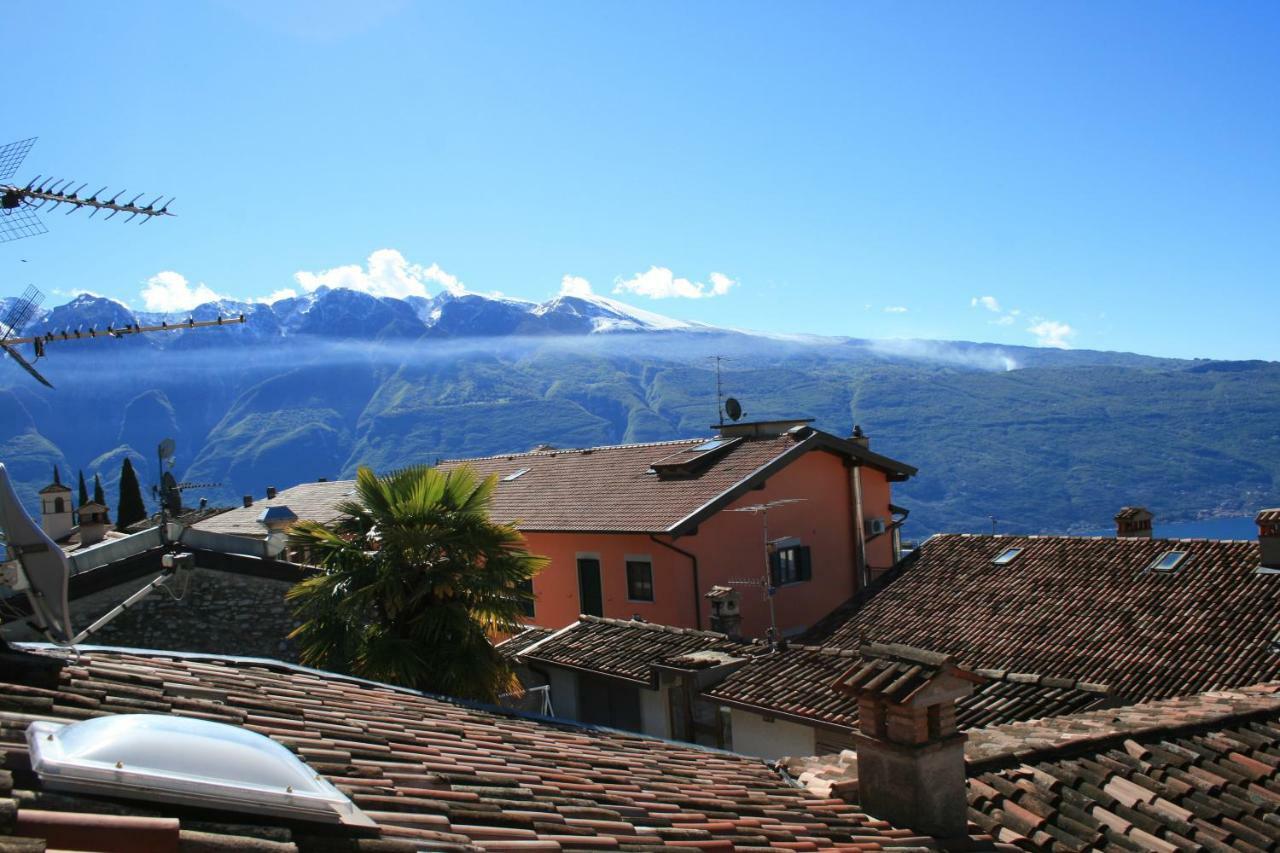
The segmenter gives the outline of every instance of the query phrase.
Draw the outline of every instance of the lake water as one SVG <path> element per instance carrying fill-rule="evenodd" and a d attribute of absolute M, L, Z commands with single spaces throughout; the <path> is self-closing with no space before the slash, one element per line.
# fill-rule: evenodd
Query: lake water
<path fill-rule="evenodd" d="M 1154 537 L 1159 538 L 1253 539 L 1257 538 L 1258 532 L 1252 516 L 1228 517 L 1182 522 L 1156 523 L 1154 527 Z M 1102 536 L 1115 536 L 1115 529 L 1113 528 L 1091 531 L 1083 535 Z"/>

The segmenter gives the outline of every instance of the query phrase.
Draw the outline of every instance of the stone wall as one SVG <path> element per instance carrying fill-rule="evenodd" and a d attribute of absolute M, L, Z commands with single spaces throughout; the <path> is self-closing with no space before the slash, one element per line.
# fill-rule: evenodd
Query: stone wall
<path fill-rule="evenodd" d="M 260 657 L 297 662 L 295 644 L 286 637 L 298 623 L 284 597 L 292 582 L 201 568 L 192 570 L 189 585 L 179 601 L 166 588 L 157 589 L 84 642 L 89 644 Z M 71 603 L 73 626 L 79 632 L 158 575 L 153 574 L 79 598 Z M 34 632 L 7 621 L 3 635 L 12 640 L 41 640 Z M 168 582 L 174 593 L 182 592 L 177 578 Z"/>

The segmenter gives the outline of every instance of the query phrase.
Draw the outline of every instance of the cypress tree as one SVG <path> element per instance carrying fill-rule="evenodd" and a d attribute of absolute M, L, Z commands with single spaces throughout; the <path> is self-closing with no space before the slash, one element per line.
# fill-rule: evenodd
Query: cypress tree
<path fill-rule="evenodd" d="M 123 462 L 119 486 L 119 501 L 116 517 L 116 529 L 123 529 L 147 518 L 147 512 L 142 496 L 140 486 L 130 459 L 126 456 Z"/>
<path fill-rule="evenodd" d="M 94 481 L 94 490 L 93 501 L 105 507 L 106 505 L 104 491 L 98 474 L 95 474 Z"/>
<path fill-rule="evenodd" d="M 78 494 L 78 505 L 81 506 L 89 502 L 89 496 L 84 475 L 82 470 L 79 471 Z"/>

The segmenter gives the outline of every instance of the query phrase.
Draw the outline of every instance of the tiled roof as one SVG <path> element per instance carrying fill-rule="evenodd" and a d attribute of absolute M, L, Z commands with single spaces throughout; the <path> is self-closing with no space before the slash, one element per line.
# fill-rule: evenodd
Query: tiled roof
<path fill-rule="evenodd" d="M 866 816 L 842 800 L 818 798 L 788 783 L 760 760 L 648 738 L 501 713 L 276 663 L 110 650 L 89 650 L 68 660 L 54 687 L 0 684 L 0 832 L 0 849 L 30 850 L 11 836 L 39 836 L 70 825 L 120 849 L 138 849 L 143 839 L 205 851 L 380 851 L 515 849 L 650 850 L 694 846 L 704 849 L 875 849 L 931 843 Z M 257 730 L 289 748 L 351 798 L 377 826 L 378 838 L 353 838 L 334 828 L 130 800 L 80 796 L 44 790 L 31 771 L 23 734 L 28 723 L 35 719 L 70 720 L 130 711 L 196 716 Z"/>
<path fill-rule="evenodd" d="M 339 503 L 350 498 L 355 487 L 354 479 L 301 484 L 279 492 L 275 498 L 258 500 L 249 507 L 235 507 L 212 517 L 201 520 L 192 525 L 196 529 L 210 532 L 264 538 L 269 531 L 258 520 L 264 508 L 286 506 L 301 519 L 312 520 L 325 525 L 332 524 L 342 516 L 333 508 Z"/>
<path fill-rule="evenodd" d="M 686 477 L 662 478 L 650 472 L 652 465 L 708 442 L 707 438 L 565 450 L 546 450 L 440 462 L 438 467 L 446 471 L 466 464 L 482 475 L 496 474 L 499 478 L 492 513 L 496 521 L 516 523 L 526 531 L 667 532 L 695 523 L 702 514 L 711 511 L 735 489 L 772 466 L 784 465 L 791 458 L 788 454 L 824 448 L 858 458 L 905 478 L 916 469 L 877 455 L 841 438 L 818 431 L 809 430 L 764 438 L 744 438 L 725 448 L 702 468 Z M 276 498 L 238 509 L 197 525 L 198 529 L 249 536 L 265 536 L 265 529 L 256 521 L 262 506 L 287 505 L 301 518 L 328 524 L 338 517 L 331 507 L 354 488 L 354 480 L 301 485 L 279 492 Z"/>
<path fill-rule="evenodd" d="M 545 628 L 537 626 L 526 626 L 520 633 L 513 636 L 496 644 L 495 648 L 506 658 L 514 658 L 521 654 L 530 646 L 548 637 L 554 633 L 554 629 Z"/>
<path fill-rule="evenodd" d="M 985 741 L 973 732 L 967 754 L 971 761 L 1007 738 L 1014 765 L 982 772 L 982 763 L 971 764 L 969 785 L 970 819 L 1002 840 L 1028 848 L 1084 850 L 1099 848 L 1156 850 L 1193 849 L 1280 850 L 1280 683 L 1256 690 L 1202 696 L 1052 721 L 1053 726 L 1009 726 Z"/>
<path fill-rule="evenodd" d="M 969 731 L 965 749 L 969 780 L 970 821 L 999 841 L 1032 850 L 1280 850 L 1280 681 L 1248 687 L 1038 721 Z M 857 756 L 848 749 L 840 754 L 787 759 L 784 769 L 818 796 L 837 790 L 857 796 Z"/>
<path fill-rule="evenodd" d="M 1274 508 L 1270 509 L 1265 509 L 1259 512 L 1255 518 L 1256 523 L 1273 523 L 1280 522 L 1280 509 Z"/>
<path fill-rule="evenodd" d="M 720 703 L 775 716 L 788 716 L 833 729 L 849 731 L 858 725 L 857 700 L 834 690 L 834 681 L 862 660 L 856 650 L 793 645 L 782 651 L 756 657 L 704 692 L 705 696 Z M 1106 687 L 1035 675 L 986 670 L 976 673 L 988 680 L 957 703 L 957 724 L 961 729 L 1075 712 L 1108 704 Z"/>
<path fill-rule="evenodd" d="M 546 639 L 525 649 L 522 656 L 527 659 L 631 681 L 648 686 L 653 684 L 652 667 L 656 664 L 675 661 L 689 653 L 713 651 L 745 654 L 762 647 L 756 644 L 732 640 L 722 634 L 641 622 L 582 615 L 578 622 L 556 632 Z"/>
<path fill-rule="evenodd" d="M 655 664 L 696 669 L 699 664 L 686 656 L 699 653 L 719 653 L 748 660 L 724 679 L 704 690 L 703 695 L 714 701 L 768 715 L 789 716 L 828 728 L 847 730 L 857 725 L 857 701 L 833 690 L 834 680 L 861 659 L 857 651 L 828 647 L 789 645 L 783 650 L 768 652 L 766 645 L 731 640 L 721 634 L 634 621 L 583 616 L 580 621 L 551 635 L 549 639 L 525 646 L 523 654 L 527 659 L 652 686 Z M 1106 687 L 1041 676 L 986 670 L 977 673 L 989 681 L 960 702 L 956 719 L 962 728 L 1077 711 L 1100 706 L 1109 700 Z"/>
<path fill-rule="evenodd" d="M 867 641 L 903 643 L 953 655 L 960 666 L 1047 673 L 1083 681 L 1104 683 L 1127 701 L 1139 701 L 1254 683 L 1280 677 L 1280 657 L 1273 644 L 1280 634 L 1280 576 L 1257 574 L 1260 557 L 1257 541 L 1178 540 L 964 535 L 937 535 L 920 546 L 913 565 L 896 580 L 834 622 L 836 627 L 814 641 L 853 649 Z M 1189 554 L 1175 572 L 1149 571 L 1152 562 L 1171 549 Z M 1005 565 L 993 565 L 992 558 L 1015 546 L 1023 552 Z"/>
<path fill-rule="evenodd" d="M 1146 508 L 1137 506 L 1125 506 L 1120 509 L 1113 518 L 1118 521 L 1134 519 L 1147 517 L 1148 519 L 1152 514 Z"/>

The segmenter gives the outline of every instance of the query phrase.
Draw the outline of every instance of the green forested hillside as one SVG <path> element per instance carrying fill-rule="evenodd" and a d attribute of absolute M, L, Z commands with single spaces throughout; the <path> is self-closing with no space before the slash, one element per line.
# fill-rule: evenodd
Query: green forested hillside
<path fill-rule="evenodd" d="M 1100 528 L 1122 503 L 1148 504 L 1163 521 L 1209 514 L 1247 514 L 1280 499 L 1280 364 L 1188 362 L 1114 354 L 1011 349 L 974 344 L 877 345 L 844 341 L 790 341 L 752 336 L 649 333 L 585 338 L 338 342 L 302 337 L 260 345 L 162 353 L 129 340 L 106 365 L 87 350 L 61 352 L 59 390 L 29 388 L 16 373 L 5 372 L 0 454 L 29 496 L 48 481 L 51 464 L 102 474 L 112 500 L 120 459 L 129 454 L 145 486 L 155 480 L 154 445 L 167 434 L 179 435 L 179 478 L 222 485 L 202 493 L 218 503 L 315 478 L 350 475 L 359 463 L 385 469 L 445 457 L 521 451 L 543 442 L 565 447 L 706 435 L 716 412 L 710 354 L 726 354 L 724 390 L 742 400 L 748 417 L 809 416 L 822 428 L 844 433 L 860 422 L 878 450 L 920 467 L 920 476 L 899 488 L 895 500 L 912 509 L 911 533 L 985 529 L 992 514 L 1008 532 Z"/>

